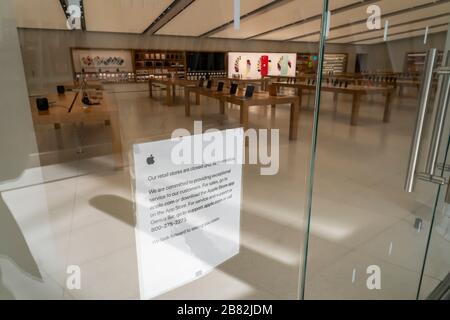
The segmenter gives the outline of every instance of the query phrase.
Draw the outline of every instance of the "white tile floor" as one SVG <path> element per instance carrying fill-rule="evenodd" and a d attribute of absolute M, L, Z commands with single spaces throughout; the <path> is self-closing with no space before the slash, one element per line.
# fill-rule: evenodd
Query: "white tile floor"
<path fill-rule="evenodd" d="M 436 190 L 428 184 L 421 183 L 413 195 L 402 192 L 403 179 L 416 107 L 414 98 L 395 99 L 391 124 L 382 124 L 383 98 L 363 99 L 359 126 L 353 128 L 348 125 L 351 99 L 341 96 L 335 113 L 331 95 L 324 94 L 321 114 L 306 290 L 306 298 L 341 299 L 412 299 L 416 297 Z M 98 148 L 86 148 L 84 154 L 77 156 L 72 128 L 65 128 L 63 134 L 64 160 L 73 160 L 55 164 L 55 156 L 47 155 L 44 160 L 48 165 L 27 170 L 19 180 L 0 185 L 1 197 L 13 218 L 8 220 L 12 231 L 25 237 L 13 254 L 0 254 L 0 298 L 79 299 L 139 299 L 136 253 L 134 242 L 132 193 L 129 168 L 122 171 L 114 171 L 108 144 L 109 129 L 95 125 L 84 130 L 84 143 L 102 145 Z M 281 106 L 274 112 L 268 107 L 251 107 L 250 124 L 258 128 L 280 128 L 280 172 L 274 176 L 259 176 L 259 166 L 244 166 L 243 199 L 241 230 L 242 238 L 240 254 L 202 278 L 157 298 L 164 299 L 296 299 L 298 281 L 305 235 L 305 191 L 312 125 L 312 108 L 306 109 L 306 98 L 299 119 L 299 141 L 288 142 L 288 106 Z M 150 100 L 146 92 L 125 92 L 114 95 L 119 106 L 123 139 L 127 148 L 135 141 L 156 140 L 170 136 L 172 130 L 181 127 L 192 129 L 193 119 L 204 121 L 204 126 L 221 128 L 238 126 L 239 109 L 227 105 L 226 116 L 220 116 L 216 101 L 202 100 L 202 106 L 193 107 L 192 118 L 185 118 L 181 93 L 175 106 L 164 107 L 162 97 Z M 450 270 L 450 242 L 433 232 L 432 247 L 421 296 L 425 297 Z M 82 272 L 82 290 L 66 290 L 66 265 L 80 265 Z M 369 291 L 366 286 L 366 267 L 377 264 L 382 269 L 382 290 Z M 53 128 L 37 128 L 38 142 L 51 135 Z M 424 219 L 420 232 L 413 227 L 416 217 Z M 46 141 L 46 152 L 56 145 L 55 141 Z M 29 264 L 34 258 L 38 271 Z M 440 208 L 436 214 L 441 216 L 444 209 Z"/>

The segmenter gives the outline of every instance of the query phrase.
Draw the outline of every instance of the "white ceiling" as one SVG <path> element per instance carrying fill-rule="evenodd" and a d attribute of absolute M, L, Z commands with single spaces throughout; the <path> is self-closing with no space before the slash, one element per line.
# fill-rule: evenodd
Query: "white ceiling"
<path fill-rule="evenodd" d="M 247 39 L 312 42 L 318 41 L 321 21 L 322 2 L 317 0 L 241 0 L 241 21 L 239 30 L 235 30 L 232 23 L 234 14 L 234 0 L 195 0 L 154 33 L 158 35 L 197 36 L 205 35 L 214 38 Z M 331 29 L 328 42 L 343 43 L 375 43 L 383 41 L 383 30 L 369 31 L 365 23 L 369 15 L 366 10 L 369 4 L 377 4 L 382 10 L 382 26 L 385 20 L 389 20 L 389 41 L 408 37 L 412 35 L 423 35 L 428 25 L 431 33 L 445 31 L 443 24 L 450 22 L 450 0 L 330 0 L 331 18 Z M 84 0 L 86 31 L 133 33 L 142 33 L 172 4 L 174 0 Z M 15 0 L 18 26 L 23 28 L 66 29 L 66 19 L 59 0 Z"/>
<path fill-rule="evenodd" d="M 86 29 L 90 31 L 109 32 L 141 33 L 145 31 L 148 26 L 174 1 L 172 0 L 98 0 L 84 0 L 86 23 Z"/>
<path fill-rule="evenodd" d="M 66 19 L 62 8 L 60 4 L 59 0 L 14 0 L 15 4 L 16 14 L 17 26 L 23 28 L 55 29 L 63 29 L 67 30 Z"/>
<path fill-rule="evenodd" d="M 331 28 L 357 21 L 363 20 L 367 21 L 369 15 L 366 13 L 368 5 L 356 0 L 354 3 L 360 3 L 359 7 L 332 14 L 331 19 Z M 305 41 L 300 36 L 319 30 L 316 26 L 320 25 L 320 20 L 304 24 L 301 26 L 294 26 L 279 31 L 275 36 L 285 40 L 297 37 L 297 40 Z M 376 3 L 381 9 L 382 16 L 387 14 L 407 8 L 404 1 L 383 0 Z M 408 7 L 414 6 L 431 2 L 434 0 L 408 0 Z M 274 40 L 274 36 L 270 33 L 258 39 Z M 367 31 L 366 23 L 364 22 L 364 26 Z"/>

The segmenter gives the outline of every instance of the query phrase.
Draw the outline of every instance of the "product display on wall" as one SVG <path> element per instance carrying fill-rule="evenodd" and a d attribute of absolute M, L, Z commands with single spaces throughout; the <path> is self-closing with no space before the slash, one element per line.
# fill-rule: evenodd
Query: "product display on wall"
<path fill-rule="evenodd" d="M 187 75 L 186 75 L 188 80 L 197 80 L 201 78 L 205 79 L 209 78 L 213 79 L 226 77 L 225 56 L 226 54 L 223 52 L 186 52 Z"/>
<path fill-rule="evenodd" d="M 296 65 L 297 53 L 254 53 L 230 52 L 228 55 L 228 75 L 230 78 L 251 79 L 260 79 L 266 76 L 282 76 L 295 77 L 296 73 Z"/>
<path fill-rule="evenodd" d="M 323 73 L 345 73 L 347 69 L 347 64 L 348 58 L 347 54 L 335 53 L 324 53 Z M 307 74 L 316 73 L 318 65 L 318 53 L 299 53 L 297 57 L 298 57 L 297 69 L 300 74 Z"/>
<path fill-rule="evenodd" d="M 185 76 L 185 67 L 186 63 L 185 58 L 185 52 L 181 51 L 153 50 L 134 50 L 134 55 L 136 74 L 136 81 L 146 81 L 150 77 L 172 76 L 183 77 Z"/>
<path fill-rule="evenodd" d="M 131 50 L 117 49 L 95 49 L 72 48 L 71 51 L 74 74 L 74 78 L 79 81 L 82 75 L 86 80 L 98 80 L 114 82 L 127 82 L 136 80 L 132 60 Z"/>
<path fill-rule="evenodd" d="M 157 78 L 170 77 L 185 78 L 190 80 L 223 78 L 227 76 L 225 58 L 227 53 L 221 52 L 190 52 L 170 50 L 131 49 L 127 50 L 75 48 L 71 48 L 72 54 L 74 74 L 74 80 L 80 80 L 82 73 L 85 80 L 100 80 L 103 82 L 146 82 L 150 77 Z"/>
<path fill-rule="evenodd" d="M 422 73 L 424 68 L 426 55 L 426 52 L 411 52 L 406 54 L 405 65 L 405 72 L 411 74 L 413 74 Z M 442 65 L 443 53 L 441 50 L 437 55 L 437 61 L 438 65 Z"/>
<path fill-rule="evenodd" d="M 345 73 L 347 68 L 347 54 L 335 54 L 327 53 L 329 54 L 324 54 L 324 59 L 323 72 L 326 73 Z"/>
<path fill-rule="evenodd" d="M 314 53 L 281 53 L 205 52 L 144 49 L 133 49 L 126 50 L 73 48 L 72 52 L 74 72 L 74 78 L 79 81 L 82 73 L 86 80 L 100 80 L 104 82 L 146 82 L 150 77 L 154 78 L 175 77 L 189 80 L 230 78 L 243 79 L 259 79 L 269 76 L 277 76 L 294 77 L 300 74 L 311 74 L 316 72 L 318 60 L 318 55 Z M 324 73 L 344 73 L 347 68 L 347 54 L 325 54 L 324 61 Z"/>
<path fill-rule="evenodd" d="M 297 69 L 299 73 L 304 74 L 312 74 L 316 72 L 317 68 L 318 60 L 318 56 L 317 54 L 309 53 L 299 53 L 297 56 Z"/>

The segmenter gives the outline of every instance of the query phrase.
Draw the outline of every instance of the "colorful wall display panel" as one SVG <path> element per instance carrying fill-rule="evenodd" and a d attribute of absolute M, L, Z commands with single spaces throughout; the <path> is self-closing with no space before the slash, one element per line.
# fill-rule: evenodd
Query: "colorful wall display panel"
<path fill-rule="evenodd" d="M 231 52 L 228 55 L 228 77 L 236 77 L 246 79 L 259 79 L 265 76 L 289 76 L 294 77 L 296 74 L 296 65 L 297 53 L 255 53 Z"/>
<path fill-rule="evenodd" d="M 131 50 L 123 50 L 93 49 L 72 49 L 72 55 L 74 68 L 74 72 L 78 73 L 83 71 L 87 73 L 92 72 L 94 73 L 99 72 L 133 72 L 133 67 Z"/>

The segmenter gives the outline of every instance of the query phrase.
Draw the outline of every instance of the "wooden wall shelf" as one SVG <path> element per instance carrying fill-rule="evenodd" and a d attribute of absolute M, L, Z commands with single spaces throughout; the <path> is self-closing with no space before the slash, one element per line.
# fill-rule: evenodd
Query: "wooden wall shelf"
<path fill-rule="evenodd" d="M 151 77 L 159 77 L 173 75 L 184 79 L 186 72 L 186 56 L 184 51 L 164 50 L 157 50 L 135 49 L 133 52 L 134 65 L 136 74 L 136 81 L 139 82 L 147 81 Z"/>

